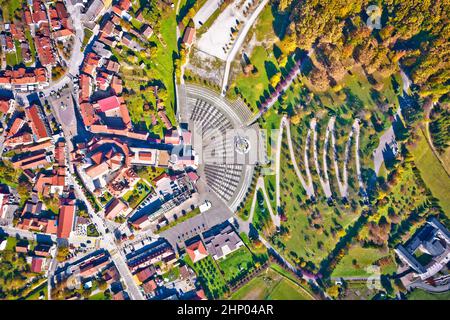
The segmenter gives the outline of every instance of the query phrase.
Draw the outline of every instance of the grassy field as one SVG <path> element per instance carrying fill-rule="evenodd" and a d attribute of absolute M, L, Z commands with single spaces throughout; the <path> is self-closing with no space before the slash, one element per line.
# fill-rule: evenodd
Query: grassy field
<path fill-rule="evenodd" d="M 41 296 L 45 297 L 41 300 L 47 300 L 48 296 L 48 283 L 49 282 L 45 281 L 40 285 L 31 290 L 29 294 L 25 297 L 25 300 L 39 300 Z"/>
<path fill-rule="evenodd" d="M 265 272 L 256 277 L 231 295 L 231 300 L 278 300 L 282 299 L 289 300 L 311 300 L 312 298 L 304 289 L 289 279 L 283 276 L 272 268 L 268 268 Z"/>
<path fill-rule="evenodd" d="M 112 51 L 121 63 L 121 76 L 124 82 L 124 87 L 128 90 L 123 95 L 130 113 L 131 120 L 137 129 L 143 131 L 149 131 L 153 137 L 162 137 L 164 126 L 156 112 L 156 98 L 149 86 L 159 86 L 158 96 L 162 101 L 166 109 L 167 116 L 174 125 L 175 121 L 175 107 L 174 66 L 173 62 L 178 53 L 176 33 L 176 27 L 175 10 L 169 9 L 165 9 L 162 13 L 159 32 L 155 32 L 150 39 L 148 43 L 141 43 L 145 48 L 141 51 L 134 51 L 130 50 L 124 46 L 119 45 Z M 149 109 L 144 109 L 145 104 L 149 105 Z M 167 94 L 162 91 L 166 90 Z"/>
<path fill-rule="evenodd" d="M 244 97 L 254 109 L 262 94 L 269 89 L 269 81 L 271 76 L 275 73 L 279 71 L 279 66 L 273 50 L 275 45 L 279 40 L 274 29 L 274 25 L 280 24 L 278 20 L 275 24 L 275 18 L 271 6 L 267 5 L 261 13 L 253 27 L 249 32 L 246 38 L 246 43 L 249 43 L 254 37 L 257 42 L 249 57 L 250 62 L 256 68 L 256 72 L 248 76 L 244 75 L 241 68 L 237 68 L 237 72 L 233 82 L 230 87 L 231 92 L 236 86 Z M 235 64 L 240 64 L 236 60 Z M 255 109 L 251 111 L 257 111 Z"/>
<path fill-rule="evenodd" d="M 30 48 L 31 58 L 31 62 L 28 64 L 30 65 L 34 63 L 36 58 L 36 50 L 34 42 L 29 29 L 26 29 L 25 34 L 28 43 Z"/>
<path fill-rule="evenodd" d="M 86 46 L 87 46 L 88 42 L 92 36 L 93 35 L 93 31 L 88 28 L 84 28 L 84 35 L 82 43 L 81 50 L 83 51 Z"/>
<path fill-rule="evenodd" d="M 13 22 L 10 20 L 13 20 L 15 12 L 19 9 L 21 8 L 22 4 L 24 1 L 20 0 L 4 0 L 0 2 L 0 4 L 2 9 L 3 21 L 8 22 Z"/>
<path fill-rule="evenodd" d="M 447 216 L 450 217 L 450 199 L 449 195 L 450 185 L 450 178 L 441 164 L 432 151 L 421 129 L 418 131 L 419 137 L 416 146 L 410 149 L 417 167 L 420 171 L 422 178 L 431 191 L 434 197 L 439 199 L 440 204 Z"/>
<path fill-rule="evenodd" d="M 446 300 L 446 301 L 450 300 L 450 292 L 440 293 L 430 293 L 425 291 L 421 289 L 414 289 L 414 290 L 409 293 L 408 292 L 407 299 L 410 300 Z"/>
<path fill-rule="evenodd" d="M 162 81 L 167 90 L 168 99 L 165 103 L 167 114 L 170 120 L 174 123 L 175 117 L 175 103 L 174 72 L 173 55 L 177 54 L 178 50 L 177 46 L 175 10 L 169 10 L 164 13 L 161 23 L 160 33 L 165 42 L 165 46 L 154 36 L 149 40 L 157 42 L 158 48 L 156 57 L 152 60 L 151 65 L 158 79 Z"/>
<path fill-rule="evenodd" d="M 269 232 L 269 231 L 272 226 L 272 221 L 270 215 L 270 213 L 261 190 L 257 190 L 257 201 L 255 207 L 255 211 L 252 223 L 258 231 L 265 231 Z"/>
<path fill-rule="evenodd" d="M 127 192 L 123 197 L 124 200 L 129 203 L 130 207 L 134 208 L 138 206 L 145 198 L 150 193 L 151 189 L 149 185 L 140 179 L 136 184 L 133 189 Z"/>
<path fill-rule="evenodd" d="M 341 236 L 345 235 L 345 228 L 351 224 L 359 215 L 359 208 L 348 208 L 338 203 L 333 207 L 328 206 L 325 202 L 321 200 L 314 204 L 306 204 L 306 197 L 293 168 L 290 158 L 287 145 L 284 143 L 282 147 L 281 160 L 281 175 L 280 184 L 281 206 L 287 218 L 287 222 L 281 224 L 290 230 L 287 235 L 275 237 L 274 243 L 284 254 L 289 259 L 294 262 L 298 259 L 311 262 L 311 267 L 317 266 L 327 255 L 334 247 Z M 300 138 L 297 134 L 295 128 L 291 128 L 291 132 L 293 141 Z M 303 158 L 297 151 L 297 159 Z M 310 169 L 313 170 L 312 163 L 310 163 Z"/>
<path fill-rule="evenodd" d="M 262 46 L 256 46 L 254 49 L 250 57 L 250 61 L 256 69 L 256 73 L 246 76 L 242 73 L 237 77 L 235 82 L 231 85 L 230 90 L 234 90 L 234 87 L 237 87 L 244 97 L 252 106 L 256 106 L 256 104 L 265 91 L 268 91 L 270 76 L 279 70 L 278 64 L 272 52 L 271 52 Z"/>
<path fill-rule="evenodd" d="M 101 292 L 97 293 L 89 297 L 89 300 L 111 300 L 109 299 L 108 299 L 104 292 Z"/>
<path fill-rule="evenodd" d="M 255 264 L 253 256 L 249 250 L 244 246 L 230 254 L 224 259 L 218 262 L 220 268 L 224 273 L 224 278 L 228 283 L 232 283 L 237 280 L 251 272 L 255 268 Z"/>
<path fill-rule="evenodd" d="M 396 270 L 396 266 L 392 254 L 383 252 L 379 249 L 373 248 L 363 248 L 359 246 L 353 246 L 349 251 L 339 263 L 336 267 L 331 276 L 334 277 L 355 277 L 360 276 L 362 277 L 371 275 L 366 271 L 367 267 L 375 264 L 376 261 L 382 258 L 386 257 L 390 257 L 391 264 L 382 267 L 381 270 L 382 274 L 392 273 Z"/>

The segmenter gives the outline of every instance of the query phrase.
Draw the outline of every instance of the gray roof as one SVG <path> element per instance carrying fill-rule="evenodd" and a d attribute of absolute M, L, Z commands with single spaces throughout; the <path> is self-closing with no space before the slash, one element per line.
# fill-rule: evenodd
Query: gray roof
<path fill-rule="evenodd" d="M 241 241 L 240 237 L 238 235 L 230 224 L 227 224 L 224 228 L 217 227 L 204 233 L 204 240 L 207 251 L 213 256 L 217 256 L 218 259 L 224 256 L 223 247 L 227 246 L 231 251 L 235 250 L 237 246 Z"/>

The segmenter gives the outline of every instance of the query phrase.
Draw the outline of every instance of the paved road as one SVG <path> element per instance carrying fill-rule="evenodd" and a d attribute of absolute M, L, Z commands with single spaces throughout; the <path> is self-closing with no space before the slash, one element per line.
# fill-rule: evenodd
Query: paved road
<path fill-rule="evenodd" d="M 243 29 L 241 29 L 237 38 L 233 45 L 233 46 L 229 53 L 227 58 L 223 81 L 222 82 L 222 88 L 221 92 L 222 96 L 225 96 L 227 89 L 229 74 L 230 74 L 231 64 L 235 58 L 237 53 L 245 39 L 248 32 L 265 6 L 270 0 L 263 0 L 258 6 L 244 25 Z"/>
<path fill-rule="evenodd" d="M 122 279 L 125 283 L 128 292 L 133 300 L 145 300 L 144 296 L 135 282 L 132 275 L 125 262 L 124 258 L 115 242 L 113 234 L 110 232 L 106 232 L 107 227 L 102 216 L 104 212 L 95 212 L 95 211 L 87 199 L 83 191 L 71 174 L 69 177 L 74 187 L 77 198 L 85 202 L 90 216 L 101 236 L 102 243 L 102 247 L 109 251 L 112 259 L 117 267 Z"/>
<path fill-rule="evenodd" d="M 70 1 L 65 1 L 68 12 L 72 20 L 73 27 L 75 32 L 74 43 L 71 58 L 67 62 L 68 69 L 68 73 L 74 75 L 78 74 L 79 70 L 79 66 L 80 66 L 83 60 L 84 56 L 84 52 L 81 51 L 82 43 L 84 36 L 84 30 L 82 26 L 81 19 L 81 14 L 79 6 L 75 7 Z"/>
<path fill-rule="evenodd" d="M 53 257 L 52 255 L 50 265 L 48 269 L 47 280 L 47 299 L 50 300 L 51 300 L 51 291 L 53 283 L 53 276 L 57 267 L 58 263 L 58 262 L 56 259 L 56 252 L 54 252 Z"/>
<path fill-rule="evenodd" d="M 3 131 L 0 136 L 0 159 L 2 156 L 4 147 L 3 147 L 6 136 L 6 131 L 7 127 L 6 118 L 4 114 L 1 119 L 1 126 L 3 129 Z"/>
<path fill-rule="evenodd" d="M 383 152 L 388 148 L 390 148 L 389 145 L 392 141 L 395 141 L 395 134 L 392 124 L 383 134 L 380 138 L 379 143 L 377 147 L 373 152 L 374 164 L 374 170 L 377 175 L 378 175 L 380 169 L 384 161 L 384 159 Z M 399 107 L 396 114 L 400 117 L 401 115 L 400 107 Z"/>
<path fill-rule="evenodd" d="M 421 282 L 416 282 L 418 283 L 413 283 L 409 285 L 409 288 L 418 288 L 431 292 L 438 293 L 442 292 L 446 292 L 450 290 L 450 283 L 449 283 L 445 285 L 435 287 L 425 283 Z"/>

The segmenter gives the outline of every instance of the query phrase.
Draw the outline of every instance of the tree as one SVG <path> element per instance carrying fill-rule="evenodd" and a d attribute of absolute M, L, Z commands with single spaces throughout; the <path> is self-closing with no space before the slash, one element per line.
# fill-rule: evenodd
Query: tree
<path fill-rule="evenodd" d="M 270 83 L 273 88 L 275 88 L 280 81 L 281 79 L 281 74 L 282 73 L 278 72 L 273 75 L 272 76 L 270 79 Z"/>
<path fill-rule="evenodd" d="M 281 11 L 285 11 L 289 6 L 291 1 L 289 0 L 280 0 L 278 4 L 278 10 Z"/>
<path fill-rule="evenodd" d="M 98 286 L 100 290 L 104 291 L 106 290 L 108 286 L 105 280 L 101 279 L 99 279 L 98 282 Z"/>
<path fill-rule="evenodd" d="M 326 289 L 327 294 L 334 299 L 338 298 L 339 296 L 339 286 L 335 285 L 332 286 Z"/>
<path fill-rule="evenodd" d="M 58 262 L 62 262 L 66 260 L 68 255 L 69 255 L 69 248 L 65 246 L 62 246 L 58 247 L 56 258 Z"/>

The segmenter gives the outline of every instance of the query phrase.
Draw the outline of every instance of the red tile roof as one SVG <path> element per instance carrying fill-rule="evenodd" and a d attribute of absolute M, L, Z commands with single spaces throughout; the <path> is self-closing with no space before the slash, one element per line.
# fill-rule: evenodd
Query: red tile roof
<path fill-rule="evenodd" d="M 156 282 L 154 280 L 150 280 L 142 285 L 143 289 L 144 289 L 145 293 L 150 293 L 154 292 L 157 287 Z"/>
<path fill-rule="evenodd" d="M 31 107 L 27 108 L 25 112 L 31 127 L 32 131 L 35 136 L 37 140 L 38 140 L 50 137 L 46 127 L 44 122 L 43 122 L 41 113 L 37 106 L 38 105 L 32 105 Z"/>
<path fill-rule="evenodd" d="M 53 36 L 55 39 L 67 37 L 73 35 L 73 32 L 71 30 L 67 29 L 61 29 L 63 30 L 59 30 L 53 33 Z"/>
<path fill-rule="evenodd" d="M 190 245 L 185 249 L 188 254 L 193 263 L 194 263 L 208 256 L 208 253 L 202 241 L 200 240 Z"/>
<path fill-rule="evenodd" d="M 25 120 L 19 117 L 17 117 L 13 122 L 9 130 L 8 129 L 8 133 L 7 137 L 10 137 L 16 135 L 23 126 L 25 124 Z"/>
<path fill-rule="evenodd" d="M 35 273 L 39 273 L 42 272 L 42 268 L 43 260 L 45 259 L 41 258 L 34 257 L 32 258 L 31 267 L 31 271 Z"/>
<path fill-rule="evenodd" d="M 89 103 L 87 102 L 85 103 L 81 103 L 80 106 L 80 112 L 82 116 L 84 124 L 89 127 L 90 126 L 97 122 L 98 118 L 95 113 L 93 106 Z"/>
<path fill-rule="evenodd" d="M 6 99 L 7 100 L 3 99 L 0 99 L 0 112 L 5 113 L 7 113 L 9 111 L 10 107 L 10 100 Z"/>
<path fill-rule="evenodd" d="M 120 107 L 121 103 L 118 97 L 116 96 L 110 96 L 112 97 L 105 98 L 98 101 L 97 102 L 96 104 L 98 108 L 99 108 L 101 112 L 104 112 L 115 109 Z"/>
<path fill-rule="evenodd" d="M 183 43 L 190 45 L 193 43 L 194 39 L 196 33 L 195 28 L 191 27 L 187 27 L 184 34 L 183 39 Z"/>
<path fill-rule="evenodd" d="M 69 202 L 70 203 L 64 204 L 60 207 L 59 219 L 58 222 L 57 237 L 60 238 L 65 238 L 65 239 L 69 238 L 71 232 L 73 228 L 74 219 L 75 215 L 75 206 L 74 204 Z"/>
<path fill-rule="evenodd" d="M 65 164 L 65 143 L 63 142 L 58 142 L 55 149 L 55 159 L 58 165 L 60 166 L 64 166 Z"/>
<path fill-rule="evenodd" d="M 105 212 L 105 216 L 106 218 L 111 220 L 115 218 L 117 216 L 123 213 L 128 207 L 125 202 L 124 202 L 118 198 L 117 198 L 113 200 L 113 201 L 108 207 Z"/>
<path fill-rule="evenodd" d="M 136 275 L 139 281 L 144 282 L 151 277 L 156 273 L 155 268 L 152 266 L 148 266 L 150 267 L 145 267 L 145 268 L 137 272 Z"/>

